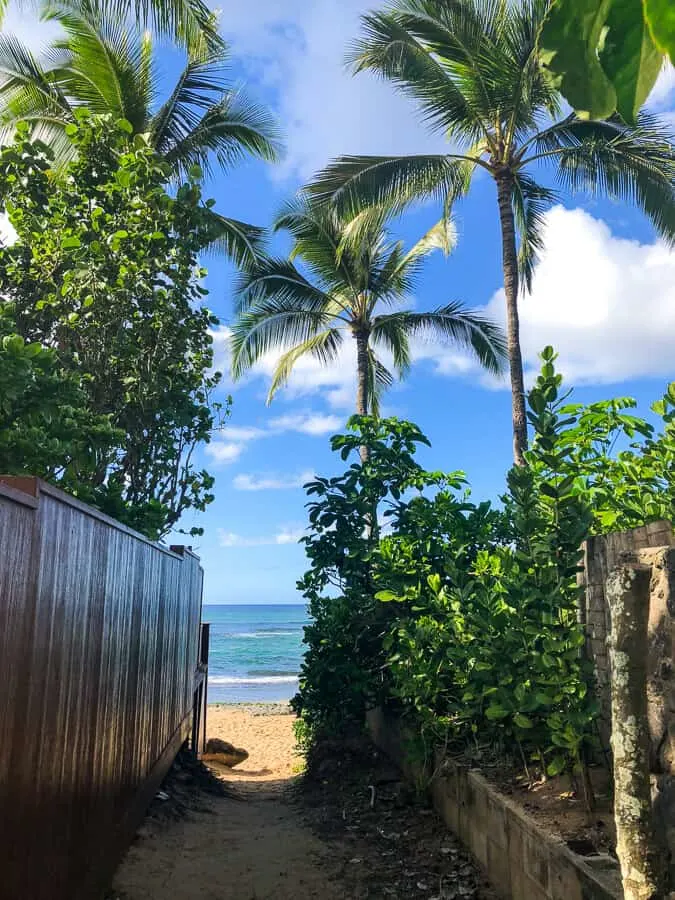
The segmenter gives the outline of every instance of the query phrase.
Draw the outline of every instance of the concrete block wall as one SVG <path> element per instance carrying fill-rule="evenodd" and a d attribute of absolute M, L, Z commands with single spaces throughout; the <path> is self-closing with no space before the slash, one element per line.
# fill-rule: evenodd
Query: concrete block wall
<path fill-rule="evenodd" d="M 450 830 L 457 836 L 480 864 L 497 893 L 506 900 L 619 900 L 622 896 L 617 862 L 609 857 L 602 856 L 586 859 L 574 854 L 562 840 L 546 832 L 522 808 L 498 792 L 479 772 L 438 756 L 429 787 L 434 807 Z M 417 779 L 421 774 L 422 765 L 410 761 L 405 752 L 405 741 L 400 722 L 378 709 L 368 713 L 369 730 L 376 745 L 401 766 L 408 776 Z"/>

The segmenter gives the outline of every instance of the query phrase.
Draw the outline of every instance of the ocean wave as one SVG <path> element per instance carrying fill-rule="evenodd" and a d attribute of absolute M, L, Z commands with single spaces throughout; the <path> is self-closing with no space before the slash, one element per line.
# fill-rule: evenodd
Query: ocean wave
<path fill-rule="evenodd" d="M 271 637 L 277 638 L 282 637 L 294 637 L 303 635 L 302 630 L 291 630 L 280 629 L 276 630 L 269 630 L 250 632 L 229 632 L 222 635 L 222 638 L 230 640 L 239 638 L 252 639 Z"/>
<path fill-rule="evenodd" d="M 224 676 L 209 676 L 209 684 L 220 685 L 284 684 L 289 684 L 298 682 L 298 676 L 293 676 L 287 675 L 281 676 L 278 675 L 274 676 L 262 676 L 246 677 Z"/>

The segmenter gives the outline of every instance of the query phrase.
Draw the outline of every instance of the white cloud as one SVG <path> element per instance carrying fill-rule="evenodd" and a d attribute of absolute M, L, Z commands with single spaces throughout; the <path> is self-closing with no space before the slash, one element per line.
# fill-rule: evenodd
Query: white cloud
<path fill-rule="evenodd" d="M 377 5 L 370 0 L 286 0 L 283 4 L 276 0 L 230 0 L 222 28 L 232 43 L 234 52 L 246 65 L 252 77 L 274 92 L 278 117 L 284 124 L 288 151 L 286 161 L 275 173 L 305 180 L 335 156 L 341 154 L 422 152 L 444 147 L 443 138 L 431 136 L 421 121 L 414 104 L 368 73 L 352 76 L 345 66 L 346 52 L 361 33 L 360 16 Z"/>
<path fill-rule="evenodd" d="M 247 444 L 252 441 L 287 433 L 296 433 L 314 437 L 335 433 L 344 425 L 344 420 L 336 415 L 316 413 L 296 413 L 273 418 L 266 427 L 248 426 L 226 426 L 221 437 L 216 437 L 206 448 L 206 453 L 218 464 L 229 464 L 239 459 Z M 255 488 L 239 488 L 253 490 Z"/>
<path fill-rule="evenodd" d="M 0 213 L 0 245 L 7 246 L 11 246 L 16 241 L 17 237 L 16 231 L 10 222 L 7 213 Z"/>
<path fill-rule="evenodd" d="M 226 437 L 234 441 L 246 442 L 264 437 L 266 433 L 264 429 L 252 426 L 228 426 L 226 428 Z"/>
<path fill-rule="evenodd" d="M 581 209 L 569 210 L 557 205 L 547 215 L 545 250 L 535 273 L 532 294 L 520 300 L 521 339 L 524 361 L 530 380 L 539 367 L 538 354 L 549 343 L 559 352 L 559 367 L 570 384 L 613 383 L 641 377 L 672 378 L 675 352 L 675 252 L 660 241 L 648 244 L 615 236 L 606 223 Z M 501 288 L 489 302 L 485 313 L 504 323 L 504 296 Z M 457 354 L 440 352 L 435 358 L 439 372 L 446 366 L 450 372 L 458 365 Z M 488 387 L 495 384 L 476 374 Z"/>
<path fill-rule="evenodd" d="M 288 526 L 284 526 L 275 535 L 246 537 L 233 532 L 227 532 L 223 529 L 218 530 L 219 543 L 221 547 L 228 548 L 254 547 L 280 545 L 296 544 L 304 534 L 304 529 Z"/>
<path fill-rule="evenodd" d="M 2 29 L 3 33 L 14 35 L 27 45 L 34 54 L 39 55 L 57 37 L 62 33 L 61 25 L 53 21 L 40 21 L 36 11 L 30 8 L 30 4 L 16 0 L 9 4 L 3 20 Z"/>
<path fill-rule="evenodd" d="M 266 475 L 244 474 L 237 475 L 233 480 L 233 485 L 236 490 L 252 492 L 270 490 L 281 490 L 301 487 L 315 477 L 313 470 L 307 470 L 296 475 Z"/>
<path fill-rule="evenodd" d="M 289 414 L 273 419 L 270 424 L 270 431 L 274 433 L 293 432 L 314 436 L 321 436 L 333 433 L 343 425 L 344 421 L 336 415 L 320 414 Z"/>
<path fill-rule="evenodd" d="M 222 441 L 216 439 L 207 445 L 205 449 L 206 454 L 212 458 L 217 463 L 225 465 L 235 462 L 240 457 L 245 445 L 226 441 Z"/>

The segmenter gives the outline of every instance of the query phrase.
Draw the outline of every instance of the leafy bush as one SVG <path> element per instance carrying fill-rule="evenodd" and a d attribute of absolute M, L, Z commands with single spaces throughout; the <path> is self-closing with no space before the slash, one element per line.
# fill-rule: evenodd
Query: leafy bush
<path fill-rule="evenodd" d="M 198 264 L 198 253 L 212 239 L 211 201 L 203 202 L 198 166 L 176 192 L 168 192 L 171 171 L 140 136 L 131 137 L 129 123 L 91 116 L 81 109 L 66 130 L 76 156 L 60 170 L 52 168 L 52 153 L 43 143 L 30 141 L 26 125 L 20 126 L 14 143 L 0 149 L 0 203 L 16 233 L 16 240 L 0 248 L 0 297 L 11 308 L 17 334 L 28 346 L 48 348 L 57 368 L 80 392 L 79 404 L 92 416 L 109 422 L 108 442 L 87 455 L 65 453 L 58 468 L 33 456 L 9 460 L 12 471 L 23 466 L 58 481 L 62 487 L 154 538 L 166 533 L 187 509 L 203 509 L 212 499 L 213 476 L 193 464 L 194 451 L 218 427 L 223 409 L 211 399 L 221 375 L 214 374 L 211 329 L 217 319 L 202 305 L 206 292 L 201 283 L 206 273 Z"/>
<path fill-rule="evenodd" d="M 366 706 L 380 696 L 383 668 L 382 641 L 391 617 L 387 609 L 375 597 L 374 557 L 377 552 L 380 526 L 377 520 L 377 510 L 396 502 L 406 489 L 420 487 L 427 476 L 414 460 L 415 445 L 428 442 L 415 425 L 393 419 L 378 420 L 356 416 L 349 421 L 347 434 L 332 437 L 331 446 L 345 461 L 351 456 L 356 459 L 343 474 L 335 478 L 318 478 L 306 486 L 308 495 L 317 498 L 308 504 L 311 534 L 304 539 L 310 567 L 297 586 L 307 600 L 312 623 L 305 630 L 306 653 L 301 671 L 300 692 L 294 701 L 294 708 L 302 715 L 310 740 L 319 735 L 345 733 L 362 728 Z M 369 455 L 364 463 L 358 451 L 362 445 L 368 445 Z"/>
<path fill-rule="evenodd" d="M 675 482 L 675 386 L 652 408 L 665 422 L 661 434 L 629 411 L 636 404 L 627 398 L 582 407 L 568 402 L 551 348 L 544 349 L 541 373 L 528 397 L 532 444 L 524 466 L 510 470 L 502 509 L 471 502 L 462 473 L 425 472 L 413 459 L 417 444 L 427 441 L 414 425 L 396 420 L 352 419 L 349 434 L 333 438 L 333 448 L 358 458 L 341 477 L 314 481 L 308 490 L 321 498 L 310 506 L 311 536 L 305 540 L 312 567 L 301 583 L 314 621 L 307 631 L 308 650 L 296 705 L 305 722 L 308 743 L 319 734 L 361 727 L 366 706 L 379 702 L 394 704 L 415 722 L 427 745 L 444 741 L 459 749 L 487 747 L 520 759 L 527 768 L 532 760 L 551 775 L 584 768 L 588 748 L 594 741 L 595 704 L 591 672 L 584 653 L 585 633 L 578 621 L 580 549 L 586 537 L 610 527 L 629 527 L 672 514 Z M 370 450 L 365 463 L 356 456 L 361 444 Z"/>
<path fill-rule="evenodd" d="M 0 305 L 0 472 L 6 474 L 30 473 L 42 477 L 54 477 L 75 463 L 83 467 L 92 466 L 97 452 L 122 436 L 115 433 L 107 416 L 93 414 L 85 408 L 86 394 L 76 375 L 63 369 L 54 350 L 36 342 L 27 342 L 17 332 L 12 303 L 5 302 Z"/>

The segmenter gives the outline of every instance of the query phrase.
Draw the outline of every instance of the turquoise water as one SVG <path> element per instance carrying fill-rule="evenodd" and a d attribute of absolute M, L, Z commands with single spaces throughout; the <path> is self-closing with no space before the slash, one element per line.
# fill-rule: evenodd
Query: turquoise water
<path fill-rule="evenodd" d="M 210 641 L 208 693 L 209 702 L 275 702 L 289 700 L 298 690 L 298 676 L 303 650 L 303 627 L 308 621 L 305 605 L 203 605 L 202 621 L 211 623 Z"/>

